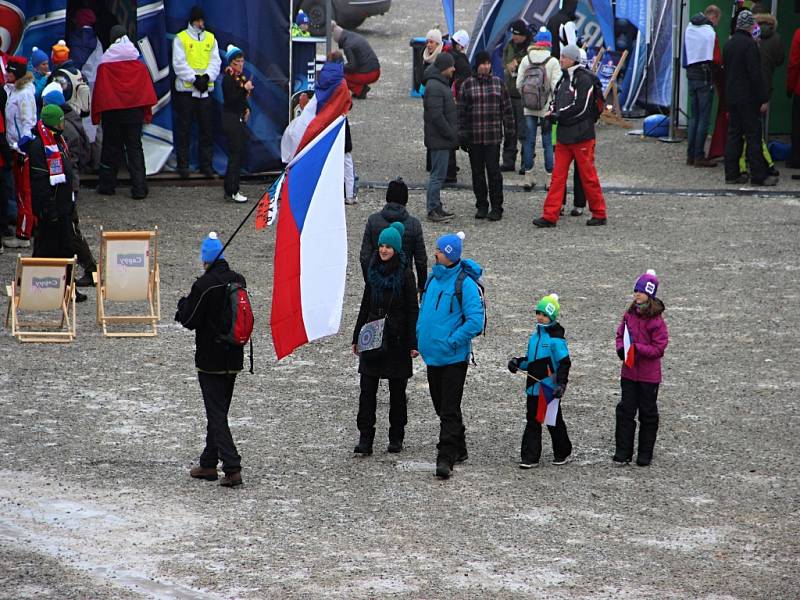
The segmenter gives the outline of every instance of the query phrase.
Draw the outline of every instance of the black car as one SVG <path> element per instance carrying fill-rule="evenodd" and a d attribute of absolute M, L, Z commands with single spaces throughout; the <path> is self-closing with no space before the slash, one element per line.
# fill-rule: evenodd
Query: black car
<path fill-rule="evenodd" d="M 366 18 L 388 12 L 391 5 L 391 0 L 332 0 L 333 18 L 343 29 L 354 29 L 362 24 Z M 303 0 L 299 4 L 298 8 L 303 10 L 310 19 L 310 30 L 313 35 L 325 35 L 325 0 Z"/>

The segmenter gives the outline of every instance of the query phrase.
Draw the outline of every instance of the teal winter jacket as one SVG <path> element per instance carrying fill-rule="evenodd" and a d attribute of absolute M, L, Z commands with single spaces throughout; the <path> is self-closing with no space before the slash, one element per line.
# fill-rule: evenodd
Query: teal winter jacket
<path fill-rule="evenodd" d="M 561 385 L 566 386 L 571 362 L 567 345 L 565 340 L 563 327 L 556 321 L 546 325 L 538 324 L 536 329 L 532 334 L 529 340 L 527 355 L 518 359 L 520 369 L 528 372 L 531 376 L 549 383 L 551 388 Z M 536 396 L 539 391 L 539 383 L 529 377 L 525 390 L 528 395 Z"/>
<path fill-rule="evenodd" d="M 484 325 L 484 307 L 477 283 L 469 276 L 464 278 L 462 286 L 462 302 L 460 306 L 456 295 L 456 281 L 461 271 L 465 270 L 477 279 L 482 273 L 482 267 L 472 260 L 464 259 L 448 268 L 437 263 L 428 278 L 417 323 L 418 350 L 428 366 L 444 366 L 467 361 L 471 353 L 471 339 L 480 334 Z"/>

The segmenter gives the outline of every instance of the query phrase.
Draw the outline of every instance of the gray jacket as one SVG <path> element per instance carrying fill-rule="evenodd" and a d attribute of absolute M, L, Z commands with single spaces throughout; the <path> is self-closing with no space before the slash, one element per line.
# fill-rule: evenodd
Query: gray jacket
<path fill-rule="evenodd" d="M 424 144 L 430 150 L 448 150 L 457 148 L 459 144 L 458 131 L 458 116 L 456 104 L 453 98 L 450 83 L 435 66 L 431 65 L 425 70 L 423 81 L 425 85 L 424 100 Z"/>
<path fill-rule="evenodd" d="M 345 56 L 347 61 L 344 68 L 346 72 L 361 73 L 366 73 L 380 69 L 380 64 L 376 54 L 366 39 L 359 34 L 354 32 L 344 30 L 338 40 L 338 44 Z"/>

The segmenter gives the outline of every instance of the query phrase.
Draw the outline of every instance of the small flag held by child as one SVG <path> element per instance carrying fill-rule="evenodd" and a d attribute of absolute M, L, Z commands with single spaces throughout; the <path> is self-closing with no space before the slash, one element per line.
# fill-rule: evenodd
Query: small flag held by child
<path fill-rule="evenodd" d="M 624 328 L 623 339 L 624 359 L 624 363 L 628 368 L 632 368 L 634 364 L 635 357 L 635 347 L 631 339 L 629 331 L 626 322 Z"/>

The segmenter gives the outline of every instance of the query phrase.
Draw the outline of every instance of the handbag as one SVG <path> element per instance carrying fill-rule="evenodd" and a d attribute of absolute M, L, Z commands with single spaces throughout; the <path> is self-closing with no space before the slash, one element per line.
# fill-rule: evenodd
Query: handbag
<path fill-rule="evenodd" d="M 369 359 L 381 356 L 387 350 L 387 340 L 385 335 L 386 317 L 364 323 L 360 331 L 357 344 L 357 348 L 361 356 Z"/>

